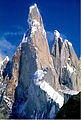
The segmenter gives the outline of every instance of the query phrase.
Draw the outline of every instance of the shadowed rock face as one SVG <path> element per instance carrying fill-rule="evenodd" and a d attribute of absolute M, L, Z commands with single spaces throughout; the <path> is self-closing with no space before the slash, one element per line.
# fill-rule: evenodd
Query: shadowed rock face
<path fill-rule="evenodd" d="M 80 70 L 80 63 L 72 47 L 71 43 L 67 41 L 63 42 L 59 32 L 55 29 L 54 35 L 55 39 L 55 43 L 53 44 L 52 51 L 52 55 L 50 55 L 49 48 L 47 40 L 46 33 L 44 29 L 43 22 L 40 14 L 36 4 L 35 4 L 29 8 L 29 13 L 28 20 L 29 28 L 26 32 L 23 37 L 23 39 L 18 48 L 12 59 L 12 67 L 10 67 L 10 72 L 12 76 L 10 77 L 4 72 L 5 76 L 4 78 L 7 82 L 7 86 L 5 88 L 4 97 L 1 97 L 1 102 L 2 102 L 4 106 L 6 102 L 6 104 L 5 111 L 7 107 L 8 107 L 10 111 L 5 115 L 6 117 L 8 113 L 8 118 L 19 118 L 27 118 L 32 119 L 39 118 L 43 119 L 44 118 L 55 118 L 59 110 L 62 106 L 64 102 L 66 103 L 70 96 L 77 93 L 77 91 L 74 92 L 70 90 L 79 90 L 79 83 L 81 75 L 79 72 Z M 7 66 L 6 65 L 6 70 L 8 71 Z M 1 80 L 3 79 L 3 75 L 2 76 Z M 5 117 L 2 114 L 3 118 Z M 67 95 L 67 91 L 68 89 L 68 93 Z"/>
<path fill-rule="evenodd" d="M 68 88 L 76 90 L 81 90 L 80 83 L 81 76 L 78 74 L 80 74 L 79 65 L 79 61 L 75 53 L 71 43 L 67 40 L 66 39 L 63 43 L 62 37 L 61 39 L 60 34 L 57 30 L 55 30 L 54 35 L 55 41 L 52 48 L 53 61 L 55 69 L 59 77 L 59 80 L 60 84 L 66 85 Z"/>
<path fill-rule="evenodd" d="M 10 80 L 9 81 L 7 89 L 5 93 L 5 95 L 11 99 L 12 99 L 13 103 L 12 101 L 12 106 L 14 101 L 14 96 L 15 90 L 18 84 L 19 71 L 20 61 L 21 45 L 22 44 L 20 44 L 17 50 L 12 59 L 12 76 Z"/>
<path fill-rule="evenodd" d="M 81 119 L 80 109 L 81 97 L 81 91 L 79 94 L 75 95 L 72 96 L 68 101 L 60 110 L 56 117 L 56 119 Z"/>

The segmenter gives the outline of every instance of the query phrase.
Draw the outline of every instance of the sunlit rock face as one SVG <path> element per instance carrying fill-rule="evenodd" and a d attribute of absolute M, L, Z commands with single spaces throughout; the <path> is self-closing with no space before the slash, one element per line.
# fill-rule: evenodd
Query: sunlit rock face
<path fill-rule="evenodd" d="M 61 38 L 60 37 L 60 33 L 56 30 L 55 29 L 54 34 L 55 39 Z"/>
<path fill-rule="evenodd" d="M 34 48 L 36 52 L 37 64 L 38 69 L 45 68 L 51 65 L 49 64 L 52 64 L 52 61 L 50 55 L 48 44 L 46 36 L 46 33 L 44 29 L 43 22 L 38 9 L 36 4 L 33 5 L 35 6 L 31 6 L 29 10 L 29 14 L 28 21 L 30 32 L 30 41 Z"/>

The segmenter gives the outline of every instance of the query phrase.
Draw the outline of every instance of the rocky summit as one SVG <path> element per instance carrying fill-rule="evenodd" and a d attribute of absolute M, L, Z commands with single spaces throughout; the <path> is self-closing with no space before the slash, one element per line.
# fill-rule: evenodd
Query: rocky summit
<path fill-rule="evenodd" d="M 71 43 L 67 40 L 63 41 L 61 37 L 60 38 L 60 34 L 56 29 L 54 32 L 54 41 L 52 47 L 52 51 L 50 55 L 50 53 L 47 39 L 46 34 L 43 23 L 42 18 L 36 4 L 32 5 L 34 6 L 30 6 L 29 10 L 28 21 L 29 28 L 27 30 L 24 34 L 23 38 L 17 50 L 13 56 L 11 62 L 8 57 L 4 58 L 6 59 L 0 63 L 0 118 L 12 118 L 17 119 L 15 118 L 28 119 L 50 119 L 55 118 L 60 109 L 68 100 L 72 95 L 74 95 L 78 94 L 81 89 L 81 59 L 79 61 L 76 54 L 73 48 Z"/>

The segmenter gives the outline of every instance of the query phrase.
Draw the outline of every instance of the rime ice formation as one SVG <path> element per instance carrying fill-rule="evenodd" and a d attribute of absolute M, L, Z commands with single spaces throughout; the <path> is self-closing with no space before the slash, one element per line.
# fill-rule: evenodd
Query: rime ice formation
<path fill-rule="evenodd" d="M 54 34 L 55 38 L 59 38 L 60 37 L 60 33 L 56 30 L 55 29 Z"/>

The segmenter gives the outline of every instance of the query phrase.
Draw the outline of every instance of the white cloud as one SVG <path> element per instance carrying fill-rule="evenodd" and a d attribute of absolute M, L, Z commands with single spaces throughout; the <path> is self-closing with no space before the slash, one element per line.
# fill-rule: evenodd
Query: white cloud
<path fill-rule="evenodd" d="M 8 41 L 4 38 L 0 38 L 0 61 L 1 61 L 7 56 L 9 56 L 10 60 L 11 58 L 14 54 L 14 52 L 15 52 L 17 47 Z"/>
<path fill-rule="evenodd" d="M 0 41 L 0 49 L 2 46 L 5 50 L 5 48 L 8 49 L 13 49 L 17 46 L 11 44 L 11 43 L 4 38 L 1 40 Z"/>
<path fill-rule="evenodd" d="M 3 59 L 5 58 L 5 55 L 1 53 L 1 50 L 0 52 L 0 62 L 4 60 Z"/>
<path fill-rule="evenodd" d="M 23 35 L 25 33 L 23 32 L 6 32 L 3 34 L 7 36 L 8 35 L 12 36 Z"/>
<path fill-rule="evenodd" d="M 25 31 L 22 26 L 18 25 L 15 25 L 11 26 L 11 31 L 4 32 L 4 34 L 2 35 L 7 36 L 12 36 L 23 35 Z M 14 30 L 15 28 L 15 32 L 13 32 Z"/>

